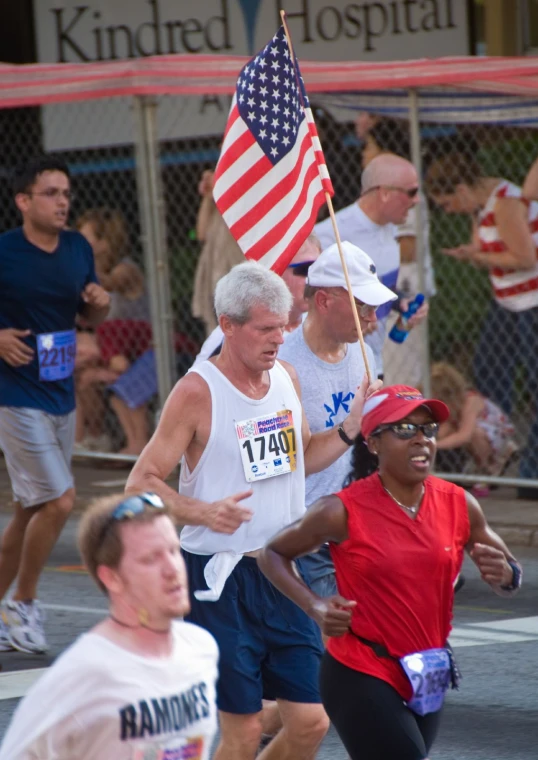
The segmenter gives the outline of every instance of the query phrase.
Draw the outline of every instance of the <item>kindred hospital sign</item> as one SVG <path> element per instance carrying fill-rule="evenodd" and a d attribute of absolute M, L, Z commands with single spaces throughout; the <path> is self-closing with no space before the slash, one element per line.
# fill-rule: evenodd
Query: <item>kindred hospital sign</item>
<path fill-rule="evenodd" d="M 391 60 L 468 54 L 467 0 L 386 0 L 349 2 L 344 0 L 158 0 L 33 0 L 38 60 L 42 62 L 88 62 L 180 53 L 203 54 L 251 55 L 266 44 L 268 38 L 280 25 L 280 7 L 285 8 L 292 37 L 298 58 L 306 60 Z M 169 138 L 200 134 L 215 134 L 224 128 L 228 107 L 228 100 L 211 97 L 204 102 L 204 98 L 190 98 L 182 107 L 181 118 L 163 121 L 164 128 L 171 133 L 162 135 Z M 63 145 L 56 144 L 50 128 L 51 113 L 59 114 L 62 107 L 54 107 L 45 118 L 47 148 L 97 146 L 101 138 L 108 144 L 126 141 L 119 124 L 114 130 L 115 134 L 99 135 L 99 128 L 62 136 Z"/>

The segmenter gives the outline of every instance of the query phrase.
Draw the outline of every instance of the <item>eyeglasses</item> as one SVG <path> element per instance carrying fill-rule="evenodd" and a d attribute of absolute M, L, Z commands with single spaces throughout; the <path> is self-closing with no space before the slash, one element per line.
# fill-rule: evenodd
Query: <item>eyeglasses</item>
<path fill-rule="evenodd" d="M 411 440 L 420 430 L 426 439 L 435 439 L 439 431 L 439 423 L 433 422 L 423 424 L 419 424 L 407 422 L 401 422 L 399 423 L 388 424 L 379 426 L 372 434 L 374 436 L 381 434 L 384 430 L 390 430 L 399 440 Z"/>
<path fill-rule="evenodd" d="M 370 188 L 362 194 L 364 195 L 370 192 L 380 189 L 386 189 L 395 191 L 403 193 L 408 196 L 409 200 L 415 198 L 419 192 L 419 188 L 417 187 L 411 188 L 409 189 L 398 186 L 388 185 L 378 185 Z"/>
<path fill-rule="evenodd" d="M 374 315 L 378 307 L 363 303 L 359 299 L 355 298 L 355 303 L 359 316 L 365 319 Z M 344 288 L 344 292 L 337 297 L 344 298 L 349 302 L 349 296 L 348 292 Z"/>
<path fill-rule="evenodd" d="M 161 498 L 155 493 L 146 492 L 141 494 L 128 497 L 119 504 L 118 504 L 102 527 L 99 544 L 101 545 L 111 525 L 115 522 L 130 519 L 144 512 L 147 505 L 156 509 L 164 509 L 165 505 Z"/>
<path fill-rule="evenodd" d="M 52 187 L 40 192 L 31 192 L 25 193 L 30 196 L 34 195 L 38 196 L 42 196 L 52 200 L 56 200 L 61 197 L 69 202 L 73 201 L 75 197 L 74 193 L 69 190 L 62 190 L 58 188 L 52 188 Z"/>
<path fill-rule="evenodd" d="M 292 264 L 288 266 L 294 276 L 302 277 L 306 277 L 308 273 L 310 266 L 315 262 L 311 261 L 303 262 L 296 264 Z"/>
<path fill-rule="evenodd" d="M 355 299 L 355 302 L 359 316 L 365 319 L 374 315 L 378 307 L 369 305 L 361 302 L 357 299 Z"/>

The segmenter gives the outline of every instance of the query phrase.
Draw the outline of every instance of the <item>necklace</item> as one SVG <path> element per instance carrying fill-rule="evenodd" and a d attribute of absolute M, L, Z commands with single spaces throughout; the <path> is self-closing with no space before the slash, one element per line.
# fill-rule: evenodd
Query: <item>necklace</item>
<path fill-rule="evenodd" d="M 142 623 L 138 625 L 131 625 L 124 622 L 120 620 L 114 616 L 110 613 L 109 614 L 110 619 L 115 623 L 120 626 L 128 629 L 135 630 L 141 628 L 145 628 L 150 631 L 154 633 L 162 634 L 166 634 L 171 631 L 165 630 L 160 630 L 152 628 Z"/>
<path fill-rule="evenodd" d="M 423 484 L 419 498 L 415 504 L 411 506 L 404 504 L 397 499 L 382 482 L 382 486 L 385 491 L 396 504 L 409 512 L 414 516 L 416 515 L 419 508 L 424 495 L 425 489 Z"/>

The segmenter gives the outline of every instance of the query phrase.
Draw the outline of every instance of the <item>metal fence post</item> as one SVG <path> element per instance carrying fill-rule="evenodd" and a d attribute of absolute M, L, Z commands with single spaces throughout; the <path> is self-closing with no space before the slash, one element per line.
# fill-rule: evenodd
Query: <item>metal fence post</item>
<path fill-rule="evenodd" d="M 408 92 L 409 106 L 409 115 L 411 159 L 417 173 L 421 199 L 417 207 L 416 220 L 416 251 L 418 267 L 419 285 L 420 292 L 424 293 L 426 288 L 425 275 L 425 257 L 426 253 L 424 243 L 423 224 L 427 222 L 422 213 L 423 192 L 422 185 L 422 167 L 418 91 L 412 87 Z M 424 343 L 424 349 L 422 353 L 422 368 L 421 368 L 423 392 L 426 397 L 430 397 L 431 387 L 431 369 L 429 343 L 429 336 L 428 319 L 421 326 L 421 331 Z"/>
<path fill-rule="evenodd" d="M 133 100 L 136 126 L 136 151 L 137 192 L 139 204 L 144 260 L 149 292 L 153 337 L 158 383 L 159 404 L 161 409 L 171 390 L 174 380 L 173 320 L 169 282 L 170 282 L 166 238 L 164 205 L 159 164 L 157 126 L 157 99 L 146 96 L 134 96 Z"/>

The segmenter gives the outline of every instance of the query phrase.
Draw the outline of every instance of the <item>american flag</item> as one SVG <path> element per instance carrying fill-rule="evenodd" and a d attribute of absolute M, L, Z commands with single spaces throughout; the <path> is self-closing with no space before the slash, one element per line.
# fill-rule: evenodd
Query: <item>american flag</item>
<path fill-rule="evenodd" d="M 325 201 L 325 193 L 334 194 L 298 65 L 290 55 L 283 26 L 270 43 L 242 69 L 238 79 L 215 176 L 214 197 L 217 206 L 246 257 L 258 261 L 281 274 L 311 232 L 319 209 Z"/>

